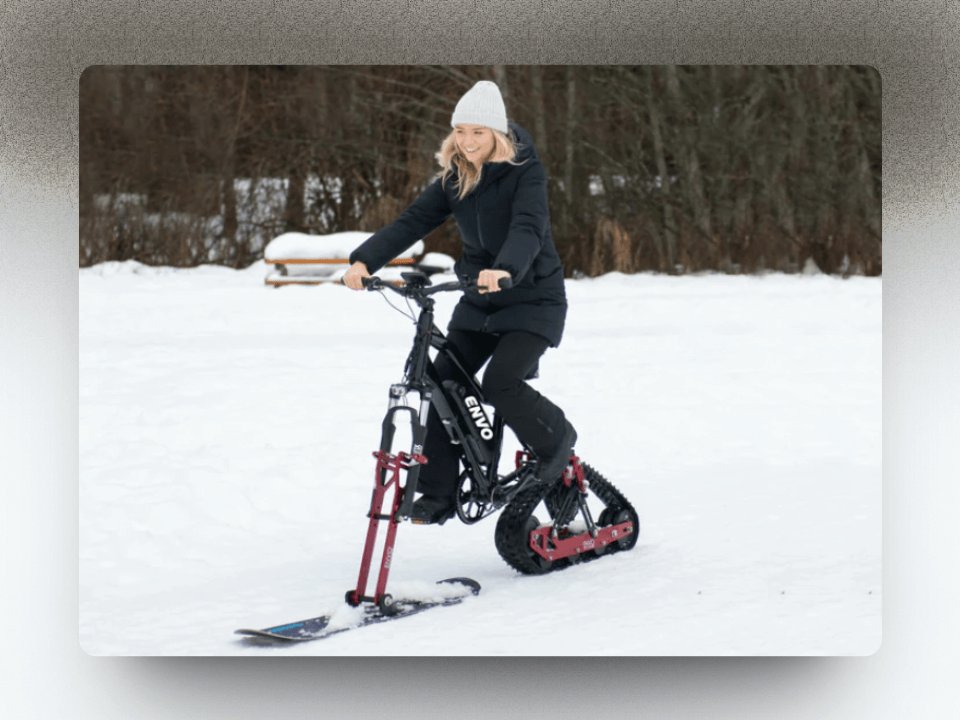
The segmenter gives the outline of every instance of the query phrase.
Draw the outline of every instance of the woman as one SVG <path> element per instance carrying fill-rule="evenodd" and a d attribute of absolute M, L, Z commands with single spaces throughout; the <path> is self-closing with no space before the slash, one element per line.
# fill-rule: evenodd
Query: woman
<path fill-rule="evenodd" d="M 355 290 L 362 290 L 362 281 L 454 215 L 463 241 L 463 254 L 454 266 L 459 279 L 477 278 L 477 289 L 466 291 L 452 314 L 447 336 L 465 362 L 467 371 L 474 374 L 490 359 L 482 380 L 483 393 L 520 440 L 537 455 L 536 480 L 548 484 L 558 479 L 568 463 L 577 435 L 561 409 L 524 382 L 535 373 L 544 350 L 560 343 L 567 308 L 562 267 L 552 240 L 545 173 L 528 132 L 508 120 L 500 91 L 494 83 L 481 80 L 459 100 L 450 122 L 453 129 L 436 156 L 444 171 L 398 219 L 374 234 L 352 253 L 343 283 Z M 436 413 L 431 410 L 424 452 L 429 462 L 421 468 L 419 487 L 423 494 L 414 505 L 412 520 L 422 523 L 442 523 L 454 514 L 460 466 Z M 498 280 L 509 276 L 514 280 L 511 289 L 500 290 Z M 441 379 L 450 371 L 440 357 L 436 367 Z"/>

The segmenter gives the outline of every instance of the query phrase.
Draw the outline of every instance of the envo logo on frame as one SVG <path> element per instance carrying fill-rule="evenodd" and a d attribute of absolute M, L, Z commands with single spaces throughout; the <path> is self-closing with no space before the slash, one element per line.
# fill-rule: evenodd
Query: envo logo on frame
<path fill-rule="evenodd" d="M 465 401 L 475 425 L 480 431 L 481 437 L 485 440 L 491 440 L 493 437 L 493 431 L 482 407 L 474 396 L 467 396 Z"/>

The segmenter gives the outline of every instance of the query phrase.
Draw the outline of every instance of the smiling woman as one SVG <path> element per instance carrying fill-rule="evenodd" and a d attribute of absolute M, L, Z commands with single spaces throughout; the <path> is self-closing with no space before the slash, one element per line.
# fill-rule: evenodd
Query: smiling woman
<path fill-rule="evenodd" d="M 351 267 L 343 277 L 344 284 L 358 291 L 367 277 L 454 215 L 463 244 L 463 252 L 454 269 L 461 280 L 477 280 L 477 290 L 466 292 L 453 313 L 446 340 L 455 347 L 468 374 L 473 375 L 489 361 L 481 384 L 486 398 L 523 443 L 534 450 L 537 458 L 536 480 L 547 485 L 558 481 L 570 458 L 577 434 L 562 410 L 525 382 L 535 374 L 541 354 L 561 340 L 567 308 L 562 264 L 553 243 L 545 172 L 528 131 L 508 120 L 500 90 L 494 82 L 480 81 L 461 97 L 451 117 L 451 130 L 436 156 L 443 173 L 395 221 L 380 229 L 350 255 Z M 443 522 L 454 514 L 460 463 L 434 410 L 429 411 L 424 452 L 431 460 L 420 473 L 422 496 L 413 507 L 414 519 L 426 522 Z M 439 378 L 454 377 L 454 370 L 440 357 L 435 366 Z M 502 277 L 512 277 L 512 288 L 501 290 L 497 284 Z"/>

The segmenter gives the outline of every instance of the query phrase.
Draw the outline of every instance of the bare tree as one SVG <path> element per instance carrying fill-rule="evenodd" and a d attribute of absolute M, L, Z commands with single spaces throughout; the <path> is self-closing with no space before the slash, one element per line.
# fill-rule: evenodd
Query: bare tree
<path fill-rule="evenodd" d="M 542 72 L 539 66 L 531 65 L 527 67 L 531 90 L 534 119 L 534 135 L 539 155 L 545 166 L 549 168 L 549 148 L 542 76 Z"/>
<path fill-rule="evenodd" d="M 681 130 L 679 141 L 676 150 L 680 163 L 686 187 L 688 201 L 691 207 L 696 226 L 702 235 L 702 239 L 712 244 L 716 244 L 710 221 L 710 211 L 705 194 L 701 175 L 695 124 L 697 120 L 694 107 L 685 100 L 676 66 L 669 65 L 663 67 L 668 93 L 672 101 L 673 116 Z"/>
<path fill-rule="evenodd" d="M 567 209 L 572 208 L 574 201 L 574 179 L 575 141 L 575 133 L 577 122 L 576 71 L 575 66 L 567 66 L 566 71 L 565 83 L 567 101 L 565 123 L 565 138 L 564 142 L 565 154 L 564 177 L 564 190 Z"/>
<path fill-rule="evenodd" d="M 511 95 L 506 66 L 502 65 L 493 65 L 492 68 L 495 82 L 499 88 L 505 104 L 509 109 L 510 105 Z"/>
<path fill-rule="evenodd" d="M 654 158 L 657 172 L 656 181 L 657 194 L 661 199 L 661 204 L 663 216 L 663 227 L 667 250 L 668 271 L 672 272 L 679 261 L 678 246 L 678 230 L 670 195 L 672 183 L 671 175 L 668 171 L 661 128 L 662 122 L 659 103 L 656 99 L 654 89 L 654 69 L 647 67 L 646 71 L 648 92 L 647 97 L 647 109 L 649 116 Z"/>

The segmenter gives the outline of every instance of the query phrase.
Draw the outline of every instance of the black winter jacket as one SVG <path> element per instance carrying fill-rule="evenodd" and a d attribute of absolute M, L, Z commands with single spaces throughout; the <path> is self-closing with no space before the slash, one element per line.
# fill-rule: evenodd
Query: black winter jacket
<path fill-rule="evenodd" d="M 453 314 L 448 328 L 499 333 L 520 330 L 544 336 L 554 347 L 560 343 L 567 309 L 562 265 L 552 240 L 547 194 L 547 178 L 530 136 L 523 128 L 511 122 L 509 128 L 517 145 L 516 166 L 509 163 L 484 163 L 478 187 L 461 200 L 457 199 L 456 173 L 444 184 L 439 177 L 392 223 L 376 232 L 350 255 L 350 263 L 362 261 L 372 274 L 442 224 L 452 213 L 455 217 L 463 244 L 463 253 L 455 267 L 458 277 L 475 279 L 483 268 L 505 270 L 513 277 L 513 288 L 492 293 L 465 292 Z"/>

